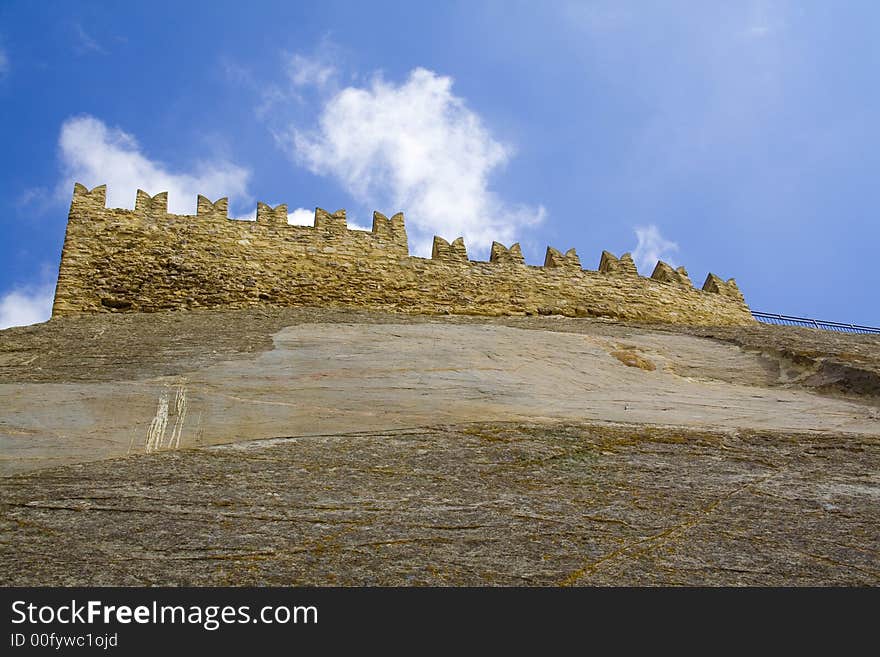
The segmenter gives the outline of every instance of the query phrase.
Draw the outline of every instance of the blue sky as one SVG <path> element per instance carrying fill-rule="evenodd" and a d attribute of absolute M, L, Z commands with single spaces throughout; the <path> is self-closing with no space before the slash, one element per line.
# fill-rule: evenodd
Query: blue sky
<path fill-rule="evenodd" d="M 0 326 L 42 321 L 48 314 L 74 179 L 90 186 L 108 183 L 110 206 L 133 207 L 136 188 L 169 192 L 172 211 L 194 212 L 196 194 L 229 197 L 234 216 L 253 214 L 256 201 L 289 204 L 291 222 L 308 222 L 314 207 L 347 208 L 350 223 L 367 227 L 373 210 L 406 212 L 413 250 L 425 256 L 433 233 L 451 239 L 463 234 L 472 258 L 486 258 L 491 241 L 521 241 L 528 263 L 541 264 L 545 247 L 576 248 L 585 267 L 596 269 L 601 251 L 634 252 L 643 274 L 649 274 L 657 257 L 687 268 L 698 286 L 709 271 L 736 279 L 753 309 L 880 326 L 877 210 L 880 205 L 879 3 L 872 2 L 561 2 L 249 2 L 204 3 L 0 2 L 0 137 L 4 149 L 0 167 Z"/>

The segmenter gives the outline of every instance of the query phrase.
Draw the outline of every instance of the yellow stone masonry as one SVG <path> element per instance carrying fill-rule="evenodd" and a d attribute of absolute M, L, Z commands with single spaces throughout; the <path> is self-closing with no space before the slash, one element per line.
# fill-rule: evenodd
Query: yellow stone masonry
<path fill-rule="evenodd" d="M 489 315 L 522 314 L 556 314 L 570 316 L 602 316 L 632 320 L 700 325 L 746 325 L 754 321 L 736 283 L 710 274 L 701 290 L 694 289 L 685 270 L 659 262 L 651 278 L 639 276 L 628 253 L 619 258 L 603 251 L 598 271 L 583 270 L 574 248 L 564 253 L 548 247 L 543 267 L 525 265 L 519 245 L 492 244 L 490 262 L 469 261 L 462 238 L 449 242 L 436 236 L 431 259 L 410 256 L 402 212 L 389 218 L 374 212 L 372 231 L 348 230 L 344 210 L 331 213 L 317 208 L 313 227 L 287 225 L 287 205 L 272 207 L 258 202 L 256 221 L 229 220 L 227 198 L 213 202 L 199 195 L 196 216 L 168 214 L 166 192 L 151 196 L 138 190 L 135 210 L 106 208 L 106 186 L 89 189 L 76 183 L 69 216 L 52 316 L 97 312 L 149 311 L 261 305 L 290 306 L 344 306 L 408 312 Z"/>

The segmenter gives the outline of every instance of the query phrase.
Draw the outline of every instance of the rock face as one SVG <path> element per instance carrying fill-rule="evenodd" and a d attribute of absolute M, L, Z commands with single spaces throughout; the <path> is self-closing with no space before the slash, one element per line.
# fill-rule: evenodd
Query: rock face
<path fill-rule="evenodd" d="M 763 326 L 724 329 L 747 341 L 748 349 L 679 332 L 665 332 L 588 319 L 546 318 L 483 318 L 300 309 L 245 309 L 154 313 L 94 314 L 56 319 L 44 325 L 4 331 L 0 351 L 0 474 L 123 455 L 228 442 L 320 433 L 333 434 L 474 421 L 529 421 L 537 417 L 571 421 L 644 423 L 708 429 L 719 426 L 771 430 L 877 433 L 874 411 L 855 399 L 816 396 L 815 388 L 831 388 L 868 397 L 880 394 L 880 358 L 879 337 L 841 335 L 840 353 L 846 359 L 835 360 L 830 344 L 779 345 L 792 355 L 763 356 L 750 349 L 768 349 L 786 332 Z M 814 353 L 824 347 L 822 359 L 799 355 Z"/>
<path fill-rule="evenodd" d="M 89 312 L 116 312 L 252 306 L 335 306 L 411 312 L 488 315 L 531 314 L 589 315 L 654 322 L 717 326 L 748 325 L 754 321 L 735 283 L 712 277 L 703 290 L 695 290 L 681 270 L 647 279 L 638 275 L 628 254 L 618 259 L 604 252 L 599 271 L 583 270 L 574 248 L 564 253 L 548 247 L 544 267 L 525 266 L 519 244 L 506 248 L 496 242 L 489 262 L 470 261 L 462 238 L 449 242 L 436 236 L 431 260 L 410 256 L 402 213 L 389 218 L 376 212 L 371 232 L 347 229 L 344 209 L 331 213 L 317 208 L 313 227 L 287 225 L 287 205 L 269 206 L 259 202 L 255 222 L 229 220 L 227 200 L 199 197 L 196 216 L 168 214 L 166 192 L 152 196 L 138 191 L 135 210 L 106 209 L 104 186 L 88 190 L 78 183 L 74 190 L 52 316 Z"/>
<path fill-rule="evenodd" d="M 617 585 L 878 585 L 878 580 L 876 477 L 880 462 L 877 439 L 865 437 L 681 430 L 571 423 L 473 423 L 337 436 L 314 435 L 137 456 L 0 478 L 0 585 L 435 585 Z"/>
<path fill-rule="evenodd" d="M 877 544 L 880 443 L 880 337 L 755 324 L 747 327 L 652 326 L 559 317 L 464 317 L 303 308 L 253 308 L 162 313 L 86 314 L 0 332 L 0 475 L 0 585 L 322 585 L 879 584 Z"/>

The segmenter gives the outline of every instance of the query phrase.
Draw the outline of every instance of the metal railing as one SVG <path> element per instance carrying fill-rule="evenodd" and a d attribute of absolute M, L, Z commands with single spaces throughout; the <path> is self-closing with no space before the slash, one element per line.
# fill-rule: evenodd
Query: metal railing
<path fill-rule="evenodd" d="M 791 326 L 797 326 L 850 333 L 871 334 L 880 334 L 880 328 L 852 324 L 848 324 L 807 318 L 752 311 L 752 314 L 758 321 L 769 324 Z"/>

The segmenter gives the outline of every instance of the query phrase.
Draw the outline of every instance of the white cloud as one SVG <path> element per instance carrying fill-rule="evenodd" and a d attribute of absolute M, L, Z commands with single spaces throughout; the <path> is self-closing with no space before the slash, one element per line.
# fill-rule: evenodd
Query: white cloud
<path fill-rule="evenodd" d="M 421 68 L 413 70 L 406 81 L 398 86 L 377 77 L 365 88 L 347 87 L 329 97 L 323 104 L 316 128 L 307 132 L 295 127 L 280 138 L 283 145 L 290 149 L 296 160 L 314 173 L 336 177 L 357 202 L 390 211 L 405 210 L 414 253 L 428 255 L 433 233 L 451 239 L 463 235 L 473 258 L 474 251 L 487 252 L 492 240 L 510 243 L 521 228 L 539 223 L 545 216 L 545 208 L 509 204 L 488 188 L 490 174 L 509 160 L 513 151 L 493 138 L 478 116 L 452 90 L 452 79 Z"/>
<path fill-rule="evenodd" d="M 225 196 L 248 198 L 247 187 L 250 175 L 249 170 L 229 162 L 199 163 L 193 172 L 172 172 L 163 164 L 145 157 L 133 136 L 117 128 L 111 128 L 93 116 L 81 116 L 68 119 L 62 126 L 59 141 L 59 156 L 64 170 L 61 194 L 68 196 L 74 182 L 79 182 L 90 188 L 96 185 L 107 184 L 108 206 L 133 208 L 138 187 L 151 194 L 169 191 L 169 212 L 194 215 L 198 193 L 213 199 Z"/>
<path fill-rule="evenodd" d="M 288 213 L 288 224 L 293 225 L 308 226 L 310 227 L 314 225 L 314 221 L 315 211 L 305 208 L 298 208 Z M 346 216 L 347 225 L 350 230 L 372 231 L 371 227 L 364 226 L 359 224 L 350 217 Z"/>
<path fill-rule="evenodd" d="M 46 321 L 50 318 L 54 294 L 54 284 L 37 288 L 28 286 L 13 290 L 0 297 L 0 330 L 13 326 L 23 326 Z"/>
<path fill-rule="evenodd" d="M 287 75 L 294 87 L 312 86 L 323 87 L 337 74 L 336 68 L 321 57 L 309 57 L 299 54 L 291 54 L 287 62 Z"/>
<path fill-rule="evenodd" d="M 8 56 L 4 49 L 0 48 L 0 78 L 4 77 L 8 73 L 10 69 L 10 64 Z"/>
<path fill-rule="evenodd" d="M 639 271 L 647 276 L 651 274 L 658 260 L 663 260 L 672 267 L 677 267 L 676 263 L 671 259 L 670 254 L 677 252 L 679 248 L 678 244 L 663 237 L 656 225 L 635 227 L 638 243 L 632 254 Z"/>
<path fill-rule="evenodd" d="M 298 208 L 288 213 L 288 224 L 306 226 L 312 226 L 314 223 L 314 211 L 304 208 Z"/>
<path fill-rule="evenodd" d="M 292 211 L 288 212 L 288 224 L 293 225 L 313 227 L 314 222 L 315 211 L 305 208 L 297 208 Z M 373 229 L 359 224 L 347 216 L 347 227 L 351 230 L 357 230 L 370 231 Z M 256 209 L 246 214 L 234 218 L 237 220 L 248 221 L 256 221 Z"/>

